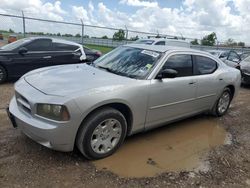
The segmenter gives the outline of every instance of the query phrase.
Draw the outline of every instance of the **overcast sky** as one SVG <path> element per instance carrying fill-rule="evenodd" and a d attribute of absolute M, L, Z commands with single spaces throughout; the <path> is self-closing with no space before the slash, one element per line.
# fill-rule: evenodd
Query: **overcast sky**
<path fill-rule="evenodd" d="M 31 15 L 36 17 L 64 21 L 78 21 L 82 18 L 86 24 L 124 28 L 125 24 L 130 29 L 143 31 L 156 32 L 172 35 L 181 35 L 199 39 L 203 36 L 212 32 L 216 32 L 219 40 L 223 41 L 229 38 L 232 38 L 237 41 L 244 41 L 250 45 L 250 0 L 64 0 L 60 1 L 46 0 L 1 0 L 0 9 L 0 13 L 19 14 L 22 9 L 27 15 Z M 16 30 L 21 30 L 21 25 L 10 19 L 3 20 L 0 16 L 0 28 L 13 26 Z M 28 30 L 43 28 L 45 26 L 34 23 L 30 23 Z M 57 31 L 61 30 L 60 26 L 56 26 Z M 102 34 L 105 31 L 98 31 Z"/>

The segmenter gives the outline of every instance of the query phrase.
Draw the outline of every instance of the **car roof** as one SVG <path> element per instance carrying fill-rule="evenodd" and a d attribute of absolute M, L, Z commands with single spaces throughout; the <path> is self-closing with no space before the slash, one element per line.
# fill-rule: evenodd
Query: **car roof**
<path fill-rule="evenodd" d="M 152 41 L 156 42 L 161 41 L 170 41 L 177 42 L 186 43 L 190 43 L 188 41 L 175 39 L 161 38 L 150 38 L 148 39 L 138 39 L 138 41 Z"/>
<path fill-rule="evenodd" d="M 178 51 L 193 52 L 206 54 L 210 54 L 209 53 L 202 51 L 189 48 L 181 47 L 170 46 L 164 45 L 154 45 L 138 44 L 132 44 L 134 43 L 130 44 L 124 45 L 125 46 L 136 48 L 138 48 L 148 50 L 161 52 L 163 53 L 169 51 Z"/>
<path fill-rule="evenodd" d="M 32 40 L 43 39 L 50 39 L 54 42 L 60 42 L 65 43 L 71 45 L 79 45 L 77 46 L 81 45 L 75 42 L 70 41 L 63 39 L 50 37 L 44 36 L 41 37 L 29 37 L 27 38 Z"/>

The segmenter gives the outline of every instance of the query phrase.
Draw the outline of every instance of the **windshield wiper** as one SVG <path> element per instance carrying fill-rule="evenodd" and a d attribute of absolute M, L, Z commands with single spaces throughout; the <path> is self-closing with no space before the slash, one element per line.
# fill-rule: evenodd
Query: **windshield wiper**
<path fill-rule="evenodd" d="M 129 74 L 117 71 L 114 70 L 107 67 L 99 66 L 95 66 L 97 67 L 105 70 L 111 73 L 117 74 L 118 75 L 132 78 L 136 78 L 136 75 L 129 75 Z"/>
<path fill-rule="evenodd" d="M 97 66 L 95 67 L 100 68 L 112 73 L 114 73 L 116 72 L 111 69 L 107 67 L 101 66 Z"/>

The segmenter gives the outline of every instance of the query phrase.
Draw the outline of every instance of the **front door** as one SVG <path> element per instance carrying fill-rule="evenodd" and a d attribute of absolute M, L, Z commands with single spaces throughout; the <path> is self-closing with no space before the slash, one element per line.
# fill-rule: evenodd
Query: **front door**
<path fill-rule="evenodd" d="M 193 64 L 191 55 L 179 54 L 170 56 L 162 68 L 163 69 L 175 69 L 178 73 L 176 78 L 152 79 L 149 94 L 148 111 L 146 121 L 146 129 L 152 128 L 159 125 L 177 118 L 189 115 L 193 113 L 197 110 L 195 106 L 196 88 L 196 81 L 193 75 Z"/>
<path fill-rule="evenodd" d="M 28 50 L 26 53 L 20 54 L 17 52 L 14 57 L 13 55 L 12 62 L 12 66 L 14 74 L 12 74 L 18 77 L 32 70 L 48 66 L 51 66 L 52 61 L 51 60 L 52 55 L 51 52 L 51 47 L 52 43 L 50 39 L 38 39 L 32 41 L 26 45 L 24 47 Z"/>

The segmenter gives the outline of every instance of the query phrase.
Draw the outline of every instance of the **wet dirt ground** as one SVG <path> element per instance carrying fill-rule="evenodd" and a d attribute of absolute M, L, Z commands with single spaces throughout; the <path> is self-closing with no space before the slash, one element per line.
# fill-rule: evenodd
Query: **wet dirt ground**
<path fill-rule="evenodd" d="M 213 187 L 250 187 L 250 87 L 245 87 L 241 88 L 239 95 L 233 102 L 229 111 L 224 117 L 219 118 L 203 115 L 176 123 L 145 133 L 140 134 L 127 138 L 124 145 L 115 154 L 108 158 L 102 160 L 90 162 L 83 158 L 77 150 L 69 153 L 56 152 L 39 145 L 28 138 L 19 131 L 12 128 L 4 109 L 8 104 L 10 99 L 13 94 L 13 83 L 0 85 L 0 187 L 97 187 Z"/>

